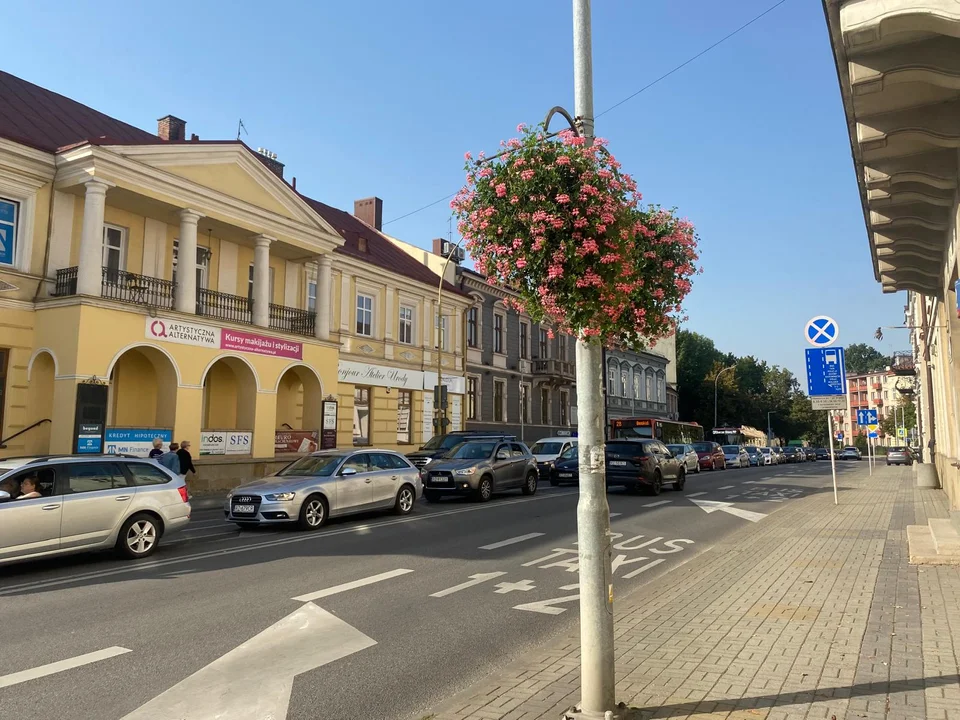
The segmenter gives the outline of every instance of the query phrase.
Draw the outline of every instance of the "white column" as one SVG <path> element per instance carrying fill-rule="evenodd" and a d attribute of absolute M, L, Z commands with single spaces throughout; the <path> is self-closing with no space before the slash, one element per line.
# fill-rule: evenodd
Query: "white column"
<path fill-rule="evenodd" d="M 85 192 L 84 209 L 79 254 L 77 280 L 77 293 L 82 295 L 101 296 L 101 291 L 104 216 L 105 208 L 105 195 L 109 185 L 101 180 L 93 179 L 85 183 Z"/>
<path fill-rule="evenodd" d="M 270 278 L 269 248 L 274 239 L 260 235 L 255 237 L 253 300 L 253 306 L 252 319 L 254 324 L 261 327 L 269 327 L 269 305 L 272 300 L 269 295 L 270 289 L 269 276 Z"/>
<path fill-rule="evenodd" d="M 197 299 L 196 274 L 197 238 L 197 227 L 201 214 L 189 209 L 182 209 L 180 213 L 180 223 L 178 247 L 177 274 L 177 285 L 175 289 L 175 309 L 180 312 L 195 314 Z"/>
<path fill-rule="evenodd" d="M 317 274 L 315 336 L 321 340 L 328 340 L 330 335 L 332 288 L 332 259 L 328 253 L 319 257 L 317 261 Z"/>

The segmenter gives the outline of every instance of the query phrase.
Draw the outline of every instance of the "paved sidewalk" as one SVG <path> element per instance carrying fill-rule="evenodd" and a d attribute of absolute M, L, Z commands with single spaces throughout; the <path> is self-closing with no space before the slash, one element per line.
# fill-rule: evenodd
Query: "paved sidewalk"
<path fill-rule="evenodd" d="M 616 626 L 618 699 L 637 709 L 635 718 L 727 718 L 741 720 L 851 720 L 855 718 L 901 720 L 960 720 L 960 568 L 944 566 L 913 567 L 907 563 L 906 525 L 926 523 L 929 517 L 948 517 L 943 491 L 916 488 L 911 468 L 880 468 L 871 479 L 864 470 L 843 475 L 839 507 L 834 507 L 832 493 L 818 493 L 790 502 L 762 522 L 747 526 L 685 565 L 652 582 L 618 603 Z M 555 720 L 579 699 L 579 635 L 572 633 L 448 702 L 430 720 Z"/>

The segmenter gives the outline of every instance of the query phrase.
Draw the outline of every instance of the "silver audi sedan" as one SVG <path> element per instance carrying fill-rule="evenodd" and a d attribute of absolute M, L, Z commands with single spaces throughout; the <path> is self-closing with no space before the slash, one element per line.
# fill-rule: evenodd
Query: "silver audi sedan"
<path fill-rule="evenodd" d="M 323 526 L 329 517 L 369 511 L 391 509 L 402 515 L 410 513 L 416 501 L 423 493 L 419 470 L 402 455 L 391 450 L 371 449 L 358 450 L 352 448 L 316 452 L 298 459 L 271 476 L 240 485 L 228 494 L 224 507 L 225 520 L 242 526 L 295 523 L 303 530 L 315 530 Z"/>

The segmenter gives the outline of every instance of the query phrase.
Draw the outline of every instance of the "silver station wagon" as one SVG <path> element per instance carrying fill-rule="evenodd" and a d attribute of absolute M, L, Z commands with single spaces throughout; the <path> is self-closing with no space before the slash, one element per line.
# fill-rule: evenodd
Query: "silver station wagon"
<path fill-rule="evenodd" d="M 329 517 L 389 508 L 402 515 L 410 513 L 422 492 L 419 470 L 402 455 L 390 450 L 368 449 L 342 449 L 316 452 L 298 459 L 274 475 L 240 485 L 228 494 L 224 507 L 225 519 L 240 526 L 295 523 L 303 530 L 319 529 Z"/>
<path fill-rule="evenodd" d="M 160 539 L 186 526 L 192 513 L 183 479 L 151 460 L 115 456 L 81 455 L 0 459 L 0 564 L 55 555 L 112 548 L 125 558 L 141 558 L 149 556 L 157 549 Z"/>

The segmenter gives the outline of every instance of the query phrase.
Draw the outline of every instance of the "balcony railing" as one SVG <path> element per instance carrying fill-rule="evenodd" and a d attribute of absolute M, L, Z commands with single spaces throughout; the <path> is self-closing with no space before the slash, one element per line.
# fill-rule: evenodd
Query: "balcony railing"
<path fill-rule="evenodd" d="M 314 336 L 316 313 L 311 311 L 293 308 L 281 305 L 271 304 L 269 308 L 269 328 L 310 337 Z"/>
<path fill-rule="evenodd" d="M 907 376 L 916 374 L 914 357 L 910 352 L 895 352 L 891 368 L 894 374 L 898 375 Z"/>
<path fill-rule="evenodd" d="M 553 359 L 537 359 L 533 361 L 533 375 L 545 375 L 567 379 L 572 379 L 575 373 L 574 366 L 572 362 Z"/>
<path fill-rule="evenodd" d="M 252 324 L 252 304 L 249 298 L 206 289 L 197 289 L 196 314 L 211 318 L 246 324 Z"/>
<path fill-rule="evenodd" d="M 608 404 L 612 407 L 625 409 L 634 414 L 653 413 L 666 416 L 668 412 L 667 403 L 626 397 L 622 397 L 608 394 L 607 399 Z"/>
<path fill-rule="evenodd" d="M 173 309 L 175 283 L 167 280 L 104 267 L 102 271 L 101 293 L 102 297 L 145 306 L 167 309 Z"/>
<path fill-rule="evenodd" d="M 78 270 L 77 266 L 58 269 L 56 273 L 55 286 L 52 295 L 58 297 L 75 295 L 77 288 L 77 276 Z"/>

